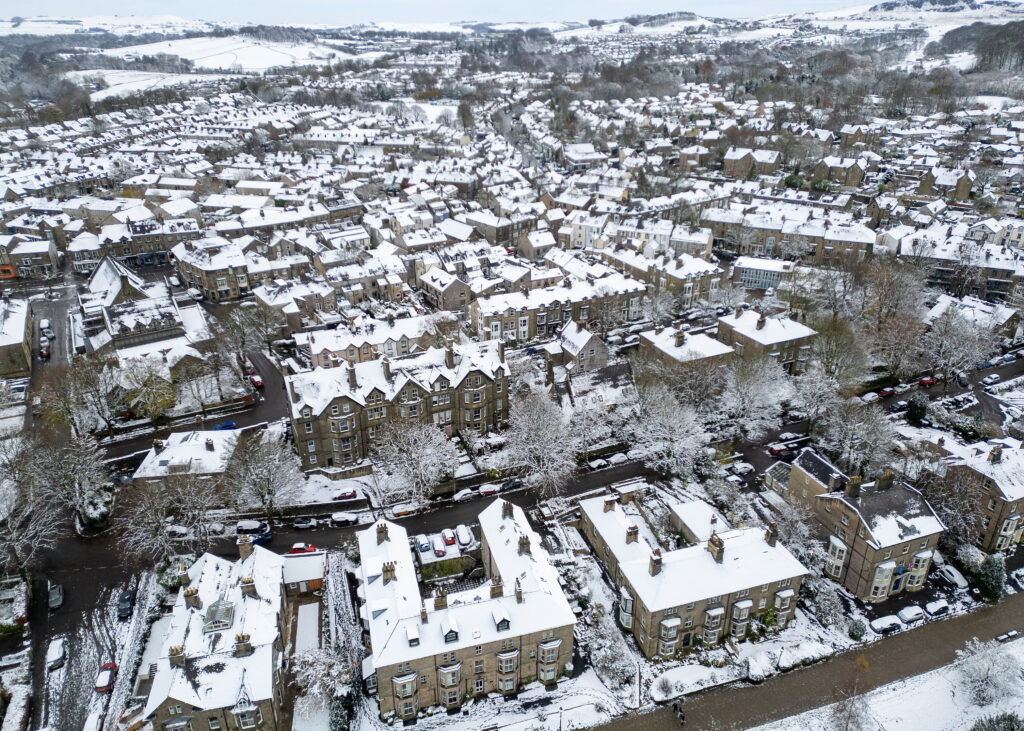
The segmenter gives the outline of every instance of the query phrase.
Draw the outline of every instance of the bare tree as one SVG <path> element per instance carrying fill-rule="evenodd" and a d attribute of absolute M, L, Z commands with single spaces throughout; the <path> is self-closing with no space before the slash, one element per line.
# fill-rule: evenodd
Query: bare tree
<path fill-rule="evenodd" d="M 172 493 L 162 481 L 154 481 L 135 486 L 130 499 L 115 515 L 114 522 L 117 529 L 119 545 L 124 553 L 150 560 L 155 564 L 161 563 L 175 553 L 174 546 L 167 529 L 174 516 L 174 503 Z"/>
<path fill-rule="evenodd" d="M 859 338 L 845 319 L 832 316 L 818 322 L 814 326 L 819 334 L 814 338 L 811 349 L 813 357 L 825 375 L 834 380 L 841 386 L 848 386 L 857 382 L 863 374 L 866 366 L 866 360 L 859 343 Z"/>
<path fill-rule="evenodd" d="M 820 425 L 817 442 L 826 451 L 833 455 L 838 462 L 852 472 L 863 473 L 871 468 L 880 466 L 885 458 L 888 447 L 894 436 L 892 425 L 878 408 L 847 402 L 843 402 L 826 414 Z"/>
<path fill-rule="evenodd" d="M 995 642 L 983 642 L 974 637 L 967 642 L 964 648 L 957 651 L 956 667 L 961 685 L 973 703 L 979 706 L 987 706 L 999 699 L 1016 695 L 1022 676 L 1021 664 Z"/>
<path fill-rule="evenodd" d="M 894 378 L 901 379 L 909 376 L 920 370 L 921 364 L 919 344 L 924 330 L 924 324 L 914 315 L 895 315 L 882 322 L 875 330 L 870 341 L 870 349 L 874 357 L 884 365 L 887 372 Z"/>
<path fill-rule="evenodd" d="M 280 338 L 287 323 L 284 313 L 278 309 L 258 302 L 247 306 L 241 306 L 232 311 L 228 318 L 230 324 L 235 327 L 245 329 L 251 333 L 258 342 L 264 346 L 268 346 L 275 340 Z"/>
<path fill-rule="evenodd" d="M 53 548 L 63 529 L 66 515 L 45 490 L 42 469 L 49 461 L 50 455 L 39 449 L 35 439 L 0 439 L 0 571 L 16 571 L 27 578 L 29 570 L 39 555 Z"/>
<path fill-rule="evenodd" d="M 727 369 L 724 389 L 720 407 L 732 423 L 734 436 L 744 435 L 755 440 L 779 424 L 782 402 L 789 397 L 791 387 L 781 366 L 773 359 L 767 357 L 749 356 L 734 359 Z"/>
<path fill-rule="evenodd" d="M 837 393 L 839 387 L 837 381 L 825 374 L 817 365 L 813 365 L 802 374 L 791 379 L 793 387 L 793 403 L 806 413 L 809 425 L 812 430 L 820 418 L 836 406 L 839 400 Z"/>
<path fill-rule="evenodd" d="M 942 463 L 936 463 L 936 470 L 922 470 L 914 484 L 935 511 L 945 527 L 941 540 L 943 548 L 949 555 L 954 555 L 961 546 L 973 546 L 979 537 L 980 528 L 977 510 L 983 494 L 978 479 L 966 470 L 960 469 L 944 470 Z"/>
<path fill-rule="evenodd" d="M 431 489 L 443 481 L 453 479 L 458 463 L 458 449 L 452 440 L 437 426 L 431 423 L 399 419 L 394 419 L 381 428 L 371 451 L 371 459 L 374 465 L 374 490 L 378 506 L 383 507 L 391 503 L 400 496 L 417 503 L 425 501 L 429 496 Z"/>
<path fill-rule="evenodd" d="M 676 304 L 675 298 L 669 290 L 659 288 L 650 292 L 644 302 L 644 306 L 643 310 L 645 319 L 650 320 L 654 325 L 659 326 L 667 323 L 672 319 Z"/>
<path fill-rule="evenodd" d="M 332 701 L 345 695 L 351 686 L 354 668 L 350 658 L 344 654 L 320 648 L 295 654 L 290 661 L 295 685 L 303 696 L 313 699 L 323 707 L 329 706 Z"/>
<path fill-rule="evenodd" d="M 990 356 L 995 349 L 995 338 L 991 330 L 969 321 L 954 307 L 950 307 L 932 322 L 931 328 L 924 337 L 925 356 L 932 367 L 941 373 L 944 379 L 944 388 L 948 386 L 949 377 L 957 371 L 968 369 L 978 362 Z"/>
<path fill-rule="evenodd" d="M 189 398 L 198 404 L 201 412 L 204 417 L 208 406 L 222 400 L 223 396 L 220 380 L 213 371 L 217 366 L 216 359 L 200 359 L 190 358 L 179 366 L 178 371 L 177 386 L 179 394 L 179 401 L 186 400 L 182 397 Z"/>
<path fill-rule="evenodd" d="M 275 517 L 277 507 L 295 495 L 304 480 L 297 457 L 278 430 L 262 430 L 257 432 L 240 434 L 223 476 L 223 487 L 233 502 L 245 505 L 259 504 L 269 522 Z"/>
<path fill-rule="evenodd" d="M 541 492 L 548 495 L 555 494 L 567 481 L 575 471 L 577 447 L 577 441 L 558 407 L 544 390 L 529 389 L 516 395 L 510 403 L 508 438 L 506 449 L 507 467 L 521 471 L 532 478 Z"/>
<path fill-rule="evenodd" d="M 69 387 L 73 393 L 78 395 L 80 410 L 77 422 L 85 429 L 90 423 L 89 416 L 94 416 L 102 421 L 109 433 L 113 433 L 114 420 L 123 413 L 124 406 L 119 397 L 120 387 L 118 380 L 119 367 L 115 359 L 96 354 L 90 354 L 76 359 L 68 373 Z"/>
<path fill-rule="evenodd" d="M 110 482 L 109 470 L 95 437 L 87 434 L 72 434 L 69 438 L 57 440 L 51 444 L 44 444 L 35 440 L 29 441 L 33 448 L 47 455 L 47 459 L 40 461 L 43 490 L 57 503 L 70 510 L 76 517 L 80 525 L 94 525 L 106 519 L 107 511 L 104 489 Z"/>
<path fill-rule="evenodd" d="M 164 365 L 151 358 L 138 358 L 126 364 L 122 371 L 124 381 L 129 393 L 129 399 L 134 411 L 146 416 L 153 423 L 165 413 L 175 406 L 176 390 Z"/>
<path fill-rule="evenodd" d="M 704 446 L 708 444 L 709 438 L 692 409 L 682 406 L 666 384 L 656 384 L 640 390 L 638 411 L 634 436 L 636 448 L 641 451 L 645 462 L 653 468 L 667 475 L 689 478 Z"/>

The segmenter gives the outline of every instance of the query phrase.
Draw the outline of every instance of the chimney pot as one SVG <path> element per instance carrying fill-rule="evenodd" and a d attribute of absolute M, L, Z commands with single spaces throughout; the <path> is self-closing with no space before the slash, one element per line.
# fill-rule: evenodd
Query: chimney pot
<path fill-rule="evenodd" d="M 205 441 L 205 446 L 207 451 L 215 451 L 214 440 L 208 437 Z"/>
<path fill-rule="evenodd" d="M 422 624 L 428 624 L 428 615 L 425 603 L 421 603 L 420 619 Z"/>
<path fill-rule="evenodd" d="M 657 548 L 652 551 L 649 566 L 649 572 L 651 576 L 656 576 L 661 572 L 662 566 L 662 557 L 660 548 Z"/>
<path fill-rule="evenodd" d="M 185 663 L 185 657 L 183 647 L 179 645 L 175 645 L 170 647 L 168 651 L 169 655 L 169 661 L 172 666 L 179 667 L 183 667 Z"/>
<path fill-rule="evenodd" d="M 434 599 L 434 609 L 438 610 L 447 608 L 447 590 L 443 587 L 441 587 Z"/>
<path fill-rule="evenodd" d="M 388 562 L 384 562 L 382 566 L 382 578 L 385 585 L 395 580 L 395 562 L 390 561 Z"/>
<path fill-rule="evenodd" d="M 198 593 L 198 589 L 195 587 L 186 588 L 183 593 L 185 600 L 186 606 L 196 609 L 202 609 L 202 601 Z"/>
<path fill-rule="evenodd" d="M 616 505 L 618 501 L 615 497 L 607 497 L 604 501 L 603 508 L 603 512 L 609 512 L 614 510 Z"/>
<path fill-rule="evenodd" d="M 503 501 L 502 506 L 502 519 L 509 519 L 513 518 L 513 508 L 511 503 L 507 501 Z"/>
<path fill-rule="evenodd" d="M 714 530 L 708 540 L 706 548 L 712 555 L 717 563 L 721 563 L 723 561 L 724 553 L 724 542 L 720 536 Z"/>
<path fill-rule="evenodd" d="M 777 524 L 774 522 L 770 522 L 765 534 L 765 540 L 769 546 L 775 546 L 777 541 L 778 532 L 777 531 Z"/>
<path fill-rule="evenodd" d="M 847 498 L 854 499 L 859 498 L 862 479 L 862 477 L 858 475 L 854 475 L 849 478 L 846 485 L 845 494 Z"/>
<path fill-rule="evenodd" d="M 627 527 L 626 534 L 626 544 L 637 542 L 638 540 L 638 532 L 639 530 L 637 525 L 631 525 Z"/>
<path fill-rule="evenodd" d="M 503 585 L 500 577 L 496 576 L 492 580 L 490 588 L 490 598 L 497 598 L 503 596 Z"/>
<path fill-rule="evenodd" d="M 384 542 L 389 540 L 388 527 L 386 523 L 380 522 L 377 526 L 377 544 L 379 545 Z"/>
<path fill-rule="evenodd" d="M 681 347 L 685 343 L 686 339 L 686 332 L 680 327 L 675 334 L 675 347 Z"/>
<path fill-rule="evenodd" d="M 523 593 L 521 584 L 519 579 L 517 577 L 514 591 L 517 603 L 523 603 Z"/>
<path fill-rule="evenodd" d="M 236 541 L 236 544 L 238 548 L 240 559 L 247 559 L 253 553 L 253 540 L 251 536 L 239 536 Z"/>
<path fill-rule="evenodd" d="M 528 536 L 524 535 L 520 535 L 518 541 L 518 551 L 519 555 L 529 555 L 531 552 L 530 544 L 530 540 Z"/>
<path fill-rule="evenodd" d="M 245 633 L 240 633 L 235 636 L 234 655 L 240 657 L 250 656 L 253 652 L 250 635 Z"/>
<path fill-rule="evenodd" d="M 761 313 L 758 320 L 756 324 L 756 329 L 759 330 L 763 329 L 766 323 L 766 313 Z"/>

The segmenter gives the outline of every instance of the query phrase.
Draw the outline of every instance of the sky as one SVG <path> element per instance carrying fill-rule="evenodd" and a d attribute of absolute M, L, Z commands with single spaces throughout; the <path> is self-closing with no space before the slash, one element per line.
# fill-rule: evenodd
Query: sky
<path fill-rule="evenodd" d="M 702 15 L 724 17 L 758 17 L 811 10 L 825 10 L 857 4 L 856 0 L 719 0 L 715 3 L 675 2 L 668 0 L 564 0 L 554 3 L 549 0 L 520 0 L 514 3 L 471 0 L 372 0 L 371 2 L 346 0 L 177 0 L 173 3 L 162 0 L 65 0 L 4 0 L 0 17 L 64 16 L 73 17 L 104 15 L 172 15 L 184 18 L 237 23 L 344 25 L 367 22 L 446 22 L 462 20 L 493 21 L 531 21 L 586 20 L 590 18 L 615 19 L 630 15 L 690 10 Z"/>

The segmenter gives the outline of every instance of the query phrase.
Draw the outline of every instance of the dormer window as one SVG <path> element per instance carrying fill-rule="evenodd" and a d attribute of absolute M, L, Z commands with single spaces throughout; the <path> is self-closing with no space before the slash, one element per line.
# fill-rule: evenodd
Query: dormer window
<path fill-rule="evenodd" d="M 458 630 L 452 629 L 445 633 L 444 638 L 446 644 L 456 642 L 458 641 Z"/>
<path fill-rule="evenodd" d="M 311 409 L 308 407 L 304 407 L 302 411 L 302 413 L 303 417 L 308 418 L 311 416 Z"/>

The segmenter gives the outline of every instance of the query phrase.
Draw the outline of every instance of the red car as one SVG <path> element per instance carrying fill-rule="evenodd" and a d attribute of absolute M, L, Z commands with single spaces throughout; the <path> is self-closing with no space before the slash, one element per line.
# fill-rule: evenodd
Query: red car
<path fill-rule="evenodd" d="M 40 349 L 39 356 L 41 360 L 50 360 L 50 351 L 49 347 L 45 347 Z"/>
<path fill-rule="evenodd" d="M 113 662 L 107 662 L 101 666 L 95 680 L 95 691 L 101 693 L 110 692 L 114 685 L 118 670 L 117 664 Z"/>
<path fill-rule="evenodd" d="M 261 388 L 264 386 L 264 382 L 261 376 L 257 373 L 249 374 L 249 379 L 253 387 L 257 388 Z"/>
<path fill-rule="evenodd" d="M 334 500 L 338 501 L 345 500 L 351 500 L 357 498 L 357 491 L 353 489 L 345 491 L 337 495 Z"/>
<path fill-rule="evenodd" d="M 891 397 L 895 395 L 895 389 L 892 387 L 885 387 L 878 391 L 879 396 L 882 398 L 887 398 Z"/>
<path fill-rule="evenodd" d="M 446 546 L 453 545 L 456 543 L 456 535 L 454 530 L 450 529 L 442 529 L 441 536 Z"/>
<path fill-rule="evenodd" d="M 919 379 L 919 384 L 924 387 L 929 387 L 933 386 L 937 383 L 937 379 L 933 376 L 929 375 L 923 377 Z"/>
<path fill-rule="evenodd" d="M 301 554 L 314 552 L 317 550 L 315 545 L 303 543 L 295 543 L 289 550 L 289 554 Z"/>

